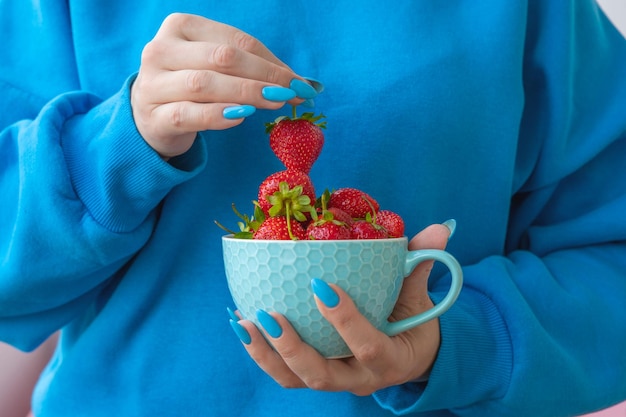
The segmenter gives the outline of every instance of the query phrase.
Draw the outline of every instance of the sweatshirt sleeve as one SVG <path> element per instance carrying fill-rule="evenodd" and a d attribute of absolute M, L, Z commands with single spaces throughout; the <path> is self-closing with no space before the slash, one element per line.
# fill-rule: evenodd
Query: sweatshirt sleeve
<path fill-rule="evenodd" d="M 0 339 L 26 350 L 34 348 L 50 334 L 80 314 L 95 298 L 104 285 L 147 241 L 155 225 L 159 204 L 172 188 L 196 175 L 204 166 L 206 159 L 204 143 L 198 140 L 186 154 L 165 163 L 144 141 L 135 128 L 130 105 L 131 77 L 119 92 L 104 101 L 86 92 L 71 92 L 57 96 L 44 107 L 35 119 L 18 121 L 0 131 L 0 196 L 0 257 L 2 264 L 0 275 Z M 16 93 L 6 88 L 7 94 Z"/>
<path fill-rule="evenodd" d="M 626 156 L 626 41 L 612 28 L 593 1 L 562 2 L 540 0 L 529 2 L 524 68 L 525 110 L 521 117 L 517 163 L 505 251 L 464 267 L 465 286 L 456 304 L 439 319 L 442 339 L 438 355 L 428 381 L 387 388 L 373 395 L 381 406 L 399 415 L 518 416 L 555 416 L 578 415 L 604 408 L 623 400 L 626 392 L 626 316 L 623 303 L 626 296 L 626 174 L 623 163 Z M 442 297 L 445 286 L 431 289 L 434 301 Z"/>

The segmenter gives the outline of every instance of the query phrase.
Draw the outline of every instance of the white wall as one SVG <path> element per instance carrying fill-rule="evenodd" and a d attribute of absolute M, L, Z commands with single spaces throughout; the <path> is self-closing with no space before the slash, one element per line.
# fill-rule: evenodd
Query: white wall
<path fill-rule="evenodd" d="M 605 12 L 609 18 L 621 32 L 626 38 L 626 0 L 597 0 L 600 6 Z"/>

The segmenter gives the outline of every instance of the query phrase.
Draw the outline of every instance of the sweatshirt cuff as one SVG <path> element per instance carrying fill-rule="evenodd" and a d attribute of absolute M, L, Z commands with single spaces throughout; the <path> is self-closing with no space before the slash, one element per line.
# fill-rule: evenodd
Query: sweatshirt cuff
<path fill-rule="evenodd" d="M 84 100 L 84 93 L 68 93 L 66 98 L 71 102 L 75 114 L 65 123 L 62 133 L 62 144 L 69 172 L 75 191 L 91 216 L 102 226 L 114 232 L 123 233 L 137 228 L 173 187 L 192 178 L 204 168 L 207 159 L 205 142 L 197 138 L 189 151 L 169 162 L 164 161 L 145 141 L 136 129 L 130 103 L 130 87 L 135 77 L 130 77 L 121 90 L 110 98 L 101 102 L 94 95 Z M 72 100 L 72 94 L 82 97 L 82 100 Z"/>
<path fill-rule="evenodd" d="M 399 415 L 415 412 L 422 412 L 440 410 L 461 409 L 489 399 L 495 399 L 505 396 L 511 374 L 513 357 L 511 341 L 505 324 L 495 304 L 484 295 L 466 286 L 452 308 L 439 317 L 441 340 L 439 352 L 427 382 L 411 382 L 377 391 L 373 396 L 380 406 Z M 430 294 L 434 301 L 438 303 L 446 294 Z"/>

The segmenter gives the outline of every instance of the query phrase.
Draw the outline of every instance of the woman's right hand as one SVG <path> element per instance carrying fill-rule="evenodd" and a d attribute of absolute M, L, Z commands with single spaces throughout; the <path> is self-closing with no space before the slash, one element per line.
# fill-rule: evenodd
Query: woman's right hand
<path fill-rule="evenodd" d="M 288 102 L 295 105 L 317 94 L 313 88 L 269 51 L 261 42 L 236 28 L 195 15 L 181 14 L 172 14 L 165 19 L 156 35 L 144 48 L 139 73 L 132 86 L 131 103 L 135 123 L 144 140 L 164 158 L 180 155 L 191 147 L 198 131 L 226 129 L 239 124 L 256 108 L 278 109 Z"/>

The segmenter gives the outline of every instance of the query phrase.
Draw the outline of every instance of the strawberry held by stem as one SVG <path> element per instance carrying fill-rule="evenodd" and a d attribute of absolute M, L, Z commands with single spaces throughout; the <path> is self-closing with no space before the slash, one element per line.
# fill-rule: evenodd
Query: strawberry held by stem
<path fill-rule="evenodd" d="M 312 166 L 319 156 L 321 152 L 324 142 L 324 136 L 321 129 L 325 127 L 325 122 L 319 122 L 325 116 L 321 115 L 316 116 L 312 113 L 304 113 L 300 117 L 296 117 L 295 106 L 292 117 L 282 116 L 278 118 L 272 123 L 266 124 L 266 132 L 270 134 L 269 139 L 270 147 L 281 162 L 282 161 L 286 168 L 300 171 L 306 174 L 310 172 Z"/>

